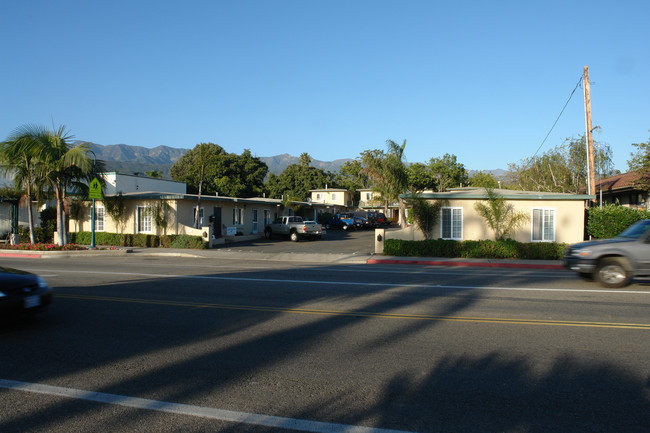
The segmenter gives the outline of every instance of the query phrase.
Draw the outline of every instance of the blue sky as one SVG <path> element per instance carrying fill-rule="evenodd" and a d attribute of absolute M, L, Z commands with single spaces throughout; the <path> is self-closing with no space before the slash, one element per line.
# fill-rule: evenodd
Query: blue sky
<path fill-rule="evenodd" d="M 505 168 L 535 154 L 588 65 L 590 74 L 593 124 L 602 127 L 594 138 L 613 147 L 615 167 L 625 172 L 633 144 L 650 140 L 650 26 L 650 1 L 452 1 L 269 1 L 38 1 L 0 0 L 0 139 L 22 124 L 67 125 L 76 138 L 106 145 L 123 143 L 136 146 L 192 148 L 199 142 L 213 142 L 236 154 L 247 148 L 259 156 L 308 153 L 319 161 L 356 157 L 365 149 L 385 149 L 385 140 L 406 141 L 406 160 L 421 163 L 450 152 L 470 170 Z M 585 132 L 583 92 L 579 87 L 540 153 Z"/>

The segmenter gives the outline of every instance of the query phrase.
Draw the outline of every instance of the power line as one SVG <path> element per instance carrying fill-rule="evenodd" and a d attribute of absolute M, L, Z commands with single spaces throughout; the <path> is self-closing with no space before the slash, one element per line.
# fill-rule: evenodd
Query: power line
<path fill-rule="evenodd" d="M 538 148 L 533 157 L 534 158 L 545 143 L 551 133 L 562 115 L 573 96 L 575 92 L 582 82 L 583 80 L 583 76 L 581 76 L 565 104 L 560 113 L 547 134 Z"/>

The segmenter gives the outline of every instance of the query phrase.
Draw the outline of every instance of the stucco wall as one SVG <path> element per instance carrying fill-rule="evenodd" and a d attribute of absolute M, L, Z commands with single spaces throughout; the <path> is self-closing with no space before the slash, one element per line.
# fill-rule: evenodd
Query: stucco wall
<path fill-rule="evenodd" d="M 209 217 L 213 214 L 215 206 L 221 208 L 222 220 L 222 235 L 226 235 L 226 227 L 236 227 L 237 232 L 247 235 L 257 234 L 262 235 L 264 228 L 264 210 L 269 211 L 269 219 L 274 219 L 276 215 L 280 215 L 280 207 L 274 204 L 221 202 L 206 200 L 202 200 L 201 207 L 204 211 L 204 215 L 202 227 L 210 226 Z M 197 205 L 196 200 L 165 200 L 168 206 L 166 210 L 167 224 L 166 232 L 153 222 L 151 233 L 156 235 L 169 234 L 194 234 L 194 209 Z M 104 231 L 114 233 L 128 233 L 133 234 L 138 233 L 137 206 L 152 206 L 160 203 L 160 200 L 127 200 L 127 212 L 128 218 L 122 230 L 105 211 L 104 224 Z M 71 231 L 91 231 L 90 214 L 90 203 L 88 210 L 79 224 L 71 223 Z M 242 224 L 233 225 L 233 209 L 241 209 Z M 257 210 L 257 233 L 254 233 L 253 210 Z M 96 207 L 103 207 L 102 200 L 96 200 Z"/>
<path fill-rule="evenodd" d="M 516 211 L 524 212 L 529 218 L 509 237 L 520 242 L 532 242 L 532 223 L 533 208 L 553 209 L 555 221 L 555 242 L 562 243 L 572 243 L 581 242 L 584 237 L 584 202 L 580 200 L 508 200 L 508 203 L 513 205 Z M 494 231 L 488 227 L 483 218 L 476 212 L 474 205 L 478 200 L 465 200 L 455 199 L 449 201 L 445 207 L 462 208 L 463 217 L 462 222 L 463 231 L 462 240 L 495 240 Z M 400 238 L 424 239 L 421 229 L 417 228 L 411 232 L 407 230 L 399 234 Z M 441 238 L 440 223 L 433 230 L 433 239 Z"/>

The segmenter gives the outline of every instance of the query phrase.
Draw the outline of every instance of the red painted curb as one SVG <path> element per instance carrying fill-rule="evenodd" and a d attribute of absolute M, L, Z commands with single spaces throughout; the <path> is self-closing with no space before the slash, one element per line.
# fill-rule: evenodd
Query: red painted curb
<path fill-rule="evenodd" d="M 418 265 L 441 266 L 481 267 L 506 268 L 546 269 L 560 270 L 565 269 L 563 265 L 543 264 L 505 263 L 471 262 L 442 261 L 420 260 L 381 259 L 368 259 L 366 263 L 369 264 L 411 264 Z"/>
<path fill-rule="evenodd" d="M 37 258 L 41 258 L 42 254 L 32 254 L 26 253 L 28 254 L 22 253 L 24 254 L 16 253 L 0 253 L 0 257 L 18 257 Z"/>

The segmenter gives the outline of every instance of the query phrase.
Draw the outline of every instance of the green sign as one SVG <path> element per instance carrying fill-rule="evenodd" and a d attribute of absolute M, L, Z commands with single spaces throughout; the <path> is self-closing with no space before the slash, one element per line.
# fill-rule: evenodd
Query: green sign
<path fill-rule="evenodd" d="M 102 192 L 101 185 L 97 178 L 95 178 L 90 182 L 89 189 L 89 198 L 92 199 L 102 199 Z"/>

